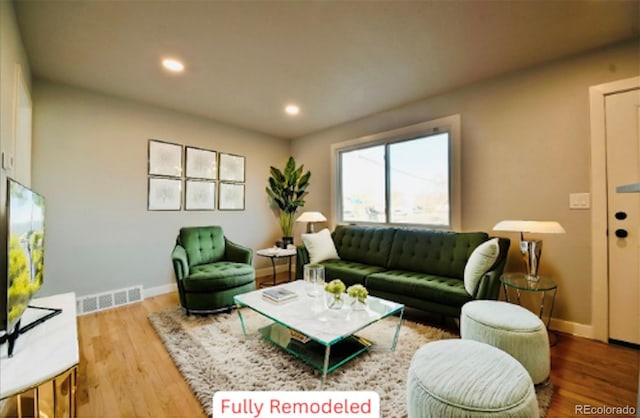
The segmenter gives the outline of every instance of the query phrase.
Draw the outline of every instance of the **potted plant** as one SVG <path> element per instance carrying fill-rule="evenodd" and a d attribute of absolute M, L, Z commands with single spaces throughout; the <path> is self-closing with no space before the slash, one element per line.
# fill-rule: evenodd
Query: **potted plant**
<path fill-rule="evenodd" d="M 295 216 L 297 209 L 304 206 L 305 202 L 303 198 L 306 192 L 311 174 L 308 170 L 305 174 L 304 172 L 304 164 L 297 168 L 294 157 L 289 157 L 285 167 L 284 171 L 272 166 L 270 168 L 271 175 L 268 180 L 268 185 L 266 191 L 272 203 L 277 207 L 280 212 L 280 226 L 282 231 L 284 246 L 293 243 L 293 229 L 295 220 Z"/>

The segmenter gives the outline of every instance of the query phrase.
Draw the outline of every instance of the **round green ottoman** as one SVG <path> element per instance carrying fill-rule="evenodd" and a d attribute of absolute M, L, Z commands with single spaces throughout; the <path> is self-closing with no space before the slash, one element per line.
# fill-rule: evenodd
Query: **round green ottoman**
<path fill-rule="evenodd" d="M 407 392 L 407 410 L 409 418 L 448 417 L 539 417 L 538 405 L 533 384 L 527 372 L 519 362 L 499 349 L 477 341 L 453 339 L 431 342 L 421 347 L 413 356 L 408 373 Z"/>
<path fill-rule="evenodd" d="M 461 309 L 460 330 L 461 338 L 487 343 L 508 353 L 521 363 L 529 373 L 534 384 L 544 383 L 549 377 L 550 369 L 550 354 L 547 330 L 542 320 L 530 311 L 518 305 L 499 301 L 477 300 L 466 303 Z"/>

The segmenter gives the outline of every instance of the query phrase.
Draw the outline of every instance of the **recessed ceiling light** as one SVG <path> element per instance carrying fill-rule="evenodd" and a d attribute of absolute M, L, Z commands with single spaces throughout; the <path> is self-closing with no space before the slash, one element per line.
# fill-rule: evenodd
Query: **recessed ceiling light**
<path fill-rule="evenodd" d="M 176 59 L 166 58 L 167 59 L 163 59 L 162 63 L 163 67 L 169 71 L 176 73 L 182 72 L 184 69 L 184 64 Z"/>
<path fill-rule="evenodd" d="M 299 114 L 300 110 L 299 106 L 292 104 L 285 106 L 285 112 L 290 115 L 295 115 Z"/>

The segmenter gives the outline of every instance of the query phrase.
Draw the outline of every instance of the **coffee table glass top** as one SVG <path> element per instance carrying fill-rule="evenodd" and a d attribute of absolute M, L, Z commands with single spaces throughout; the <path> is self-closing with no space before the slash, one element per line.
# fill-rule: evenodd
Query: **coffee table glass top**
<path fill-rule="evenodd" d="M 241 307 L 248 307 L 279 324 L 299 332 L 324 345 L 330 346 L 352 335 L 377 321 L 389 316 L 400 313 L 404 310 L 404 305 L 372 296 L 367 297 L 367 308 L 363 311 L 356 311 L 352 310 L 347 299 L 342 309 L 338 310 L 331 310 L 326 308 L 324 298 L 325 294 L 315 298 L 307 295 L 304 281 L 298 280 L 277 286 L 285 288 L 296 293 L 297 297 L 287 301 L 276 303 L 266 300 L 262 295 L 263 289 L 235 296 L 234 301 Z"/>

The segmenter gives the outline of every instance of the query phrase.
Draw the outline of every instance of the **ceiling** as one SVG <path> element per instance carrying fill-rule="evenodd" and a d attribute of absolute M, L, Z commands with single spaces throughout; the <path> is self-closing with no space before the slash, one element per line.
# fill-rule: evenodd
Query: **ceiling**
<path fill-rule="evenodd" d="M 203 1 L 30 1 L 20 0 L 15 3 L 17 19 L 34 76 L 189 113 L 282 138 L 295 138 L 486 79 L 639 36 L 640 1 Z M 168 55 L 183 60 L 186 68 L 182 75 L 169 74 L 160 67 L 160 60 Z M 301 113 L 295 117 L 284 114 L 283 107 L 291 101 L 301 106 Z"/>

